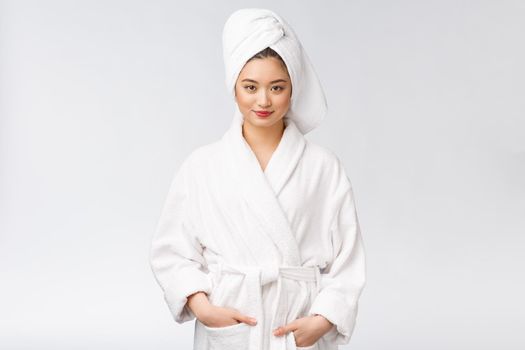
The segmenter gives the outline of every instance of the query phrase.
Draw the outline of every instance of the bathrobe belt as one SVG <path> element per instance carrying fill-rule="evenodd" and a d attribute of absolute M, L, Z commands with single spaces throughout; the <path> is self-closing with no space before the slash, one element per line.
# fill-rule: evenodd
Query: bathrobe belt
<path fill-rule="evenodd" d="M 262 286 L 272 282 L 277 281 L 277 290 L 276 297 L 272 304 L 272 310 L 271 330 L 286 324 L 287 308 L 286 292 L 283 287 L 281 279 L 285 278 L 300 281 L 316 282 L 316 296 L 320 288 L 320 271 L 318 266 L 279 266 L 267 267 L 243 265 L 220 262 L 215 264 L 209 265 L 209 270 L 213 272 L 219 279 L 221 273 L 241 274 L 245 276 L 245 282 L 247 286 L 250 300 L 250 316 L 255 317 L 258 321 L 263 319 L 264 315 L 262 296 Z M 252 326 L 250 337 L 250 345 L 249 350 L 258 350 L 263 348 L 263 325 L 260 321 L 256 326 Z M 270 349 L 280 349 L 284 350 L 292 347 L 286 342 L 290 343 L 293 334 L 289 333 L 287 337 L 282 336 L 278 337 L 272 336 L 270 342 Z"/>

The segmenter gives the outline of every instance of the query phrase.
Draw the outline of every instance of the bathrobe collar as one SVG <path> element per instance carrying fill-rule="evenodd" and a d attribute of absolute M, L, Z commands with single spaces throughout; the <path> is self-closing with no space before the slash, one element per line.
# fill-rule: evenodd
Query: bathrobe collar
<path fill-rule="evenodd" d="M 245 201 L 254 212 L 263 228 L 282 255 L 284 265 L 299 266 L 301 262 L 298 243 L 291 229 L 290 224 L 278 200 L 279 194 L 293 173 L 302 156 L 306 143 L 304 136 L 299 130 L 292 119 L 284 118 L 285 127 L 284 132 L 280 141 L 264 171 L 262 169 L 253 151 L 242 135 L 243 116 L 237 108 L 230 127 L 223 137 L 224 149 L 230 170 L 231 180 L 237 185 L 233 187 L 240 192 L 240 198 Z"/>

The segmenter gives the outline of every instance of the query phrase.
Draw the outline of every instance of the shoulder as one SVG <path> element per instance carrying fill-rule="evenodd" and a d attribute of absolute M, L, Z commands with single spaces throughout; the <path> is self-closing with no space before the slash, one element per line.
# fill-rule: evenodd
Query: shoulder
<path fill-rule="evenodd" d="M 339 156 L 331 149 L 325 146 L 322 146 L 309 140 L 306 140 L 306 156 L 309 162 L 316 163 L 321 167 L 328 170 L 335 171 L 340 171 L 344 167 L 342 162 Z"/>
<path fill-rule="evenodd" d="M 347 170 L 340 157 L 331 149 L 325 146 L 322 146 L 309 140 L 306 140 L 306 144 L 305 165 L 312 169 L 317 171 L 323 179 L 325 183 L 329 183 L 335 187 L 349 188 L 351 185 Z"/>
<path fill-rule="evenodd" d="M 220 141 L 216 141 L 211 143 L 201 145 L 191 151 L 184 160 L 182 166 L 188 170 L 197 170 L 201 168 L 207 164 L 212 160 L 217 158 L 219 150 Z"/>
<path fill-rule="evenodd" d="M 337 162 L 338 157 L 337 156 L 334 151 L 324 146 L 322 146 L 307 139 L 305 139 L 306 143 L 306 147 L 309 154 L 314 157 L 321 161 L 329 163 L 332 163 Z"/>

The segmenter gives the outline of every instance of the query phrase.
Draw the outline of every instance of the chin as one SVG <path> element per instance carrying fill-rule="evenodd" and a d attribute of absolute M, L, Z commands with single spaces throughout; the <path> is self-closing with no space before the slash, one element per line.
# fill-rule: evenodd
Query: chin
<path fill-rule="evenodd" d="M 259 119 L 256 117 L 254 118 L 248 118 L 250 124 L 260 127 L 267 127 L 279 122 L 279 119 L 272 117 L 265 119 Z"/>

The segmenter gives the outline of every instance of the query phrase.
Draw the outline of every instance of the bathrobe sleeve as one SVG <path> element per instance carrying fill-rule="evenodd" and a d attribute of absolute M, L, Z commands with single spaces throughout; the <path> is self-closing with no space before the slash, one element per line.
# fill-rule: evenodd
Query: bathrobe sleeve
<path fill-rule="evenodd" d="M 309 311 L 309 315 L 321 314 L 335 325 L 325 336 L 330 338 L 338 344 L 345 344 L 349 342 L 354 329 L 358 308 L 358 300 L 365 283 L 365 258 L 363 244 L 351 185 L 342 165 L 338 159 L 338 169 L 336 179 L 339 183 L 334 194 L 335 204 L 335 212 L 332 220 L 331 229 L 332 253 L 333 259 L 321 272 L 321 286 L 318 294 L 314 300 Z"/>
<path fill-rule="evenodd" d="M 186 160 L 181 166 L 171 183 L 151 245 L 150 256 L 150 265 L 154 275 L 164 294 L 164 298 L 176 322 L 183 323 L 194 319 L 195 315 L 186 304 L 188 296 L 199 291 L 207 292 L 208 296 L 211 292 L 211 281 L 205 269 L 205 260 L 202 255 L 203 249 L 196 235 L 193 217 L 193 207 L 191 201 L 189 184 L 188 161 Z"/>

